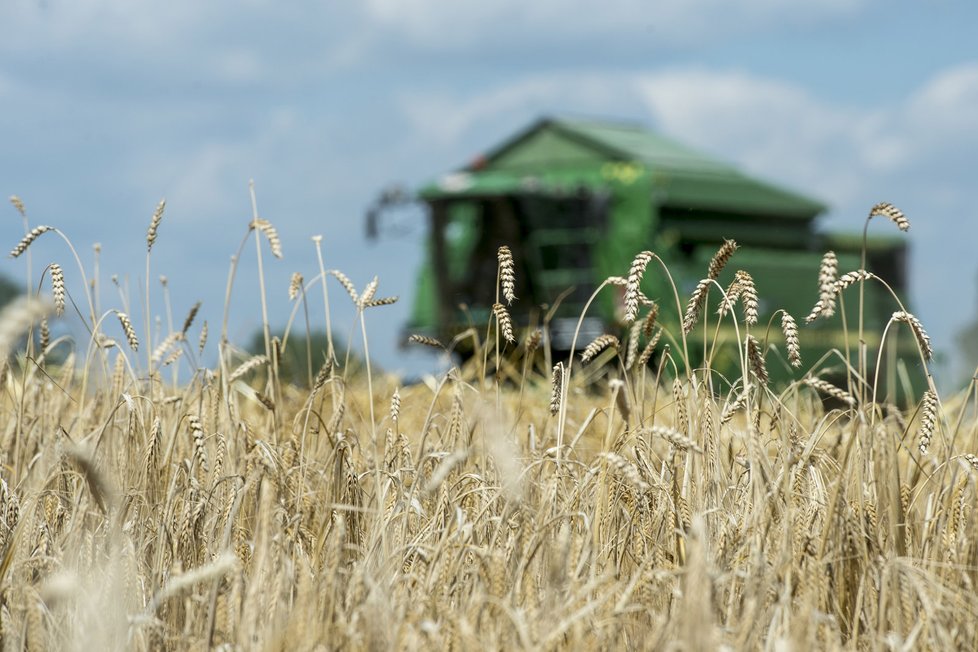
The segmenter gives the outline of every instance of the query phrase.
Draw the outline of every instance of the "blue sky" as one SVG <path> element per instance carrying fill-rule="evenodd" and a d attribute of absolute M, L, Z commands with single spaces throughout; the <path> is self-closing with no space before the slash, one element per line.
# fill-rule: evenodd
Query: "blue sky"
<path fill-rule="evenodd" d="M 965 1 L 789 0 L 613 0 L 608 2 L 373 0 L 354 3 L 254 0 L 150 3 L 103 0 L 5 0 L 0 6 L 0 194 L 22 196 L 33 222 L 61 227 L 89 262 L 94 241 L 102 244 L 103 307 L 121 302 L 108 280 L 114 272 L 140 305 L 147 224 L 160 197 L 169 205 L 153 255 L 153 273 L 169 276 L 177 321 L 198 298 L 211 325 L 221 320 L 228 265 L 249 221 L 248 179 L 255 179 L 260 214 L 274 223 L 282 237 L 286 259 L 267 263 L 273 324 L 284 325 L 290 309 L 286 293 L 291 272 L 315 275 L 314 234 L 323 234 L 328 266 L 343 269 L 360 287 L 379 274 L 381 295 L 401 294 L 403 303 L 368 314 L 372 355 L 389 368 L 417 368 L 418 357 L 404 358 L 395 345 L 397 329 L 405 320 L 425 227 L 420 212 L 415 230 L 368 245 L 364 237 L 362 214 L 379 189 L 394 181 L 413 186 L 456 166 L 541 115 L 556 112 L 630 119 L 827 201 L 833 208 L 823 221 L 827 228 L 859 229 L 868 207 L 883 199 L 902 207 L 912 221 L 913 306 L 939 347 L 952 354 L 954 332 L 977 315 L 978 231 L 973 195 L 978 169 L 978 48 L 973 44 L 978 5 Z M 253 247 L 243 260 L 231 310 L 231 336 L 242 341 L 260 322 Z M 35 267 L 58 260 L 72 278 L 69 253 L 54 239 L 42 239 L 34 250 Z M 19 216 L 8 206 L 0 237 L 11 246 L 23 235 Z M 338 285 L 331 295 L 342 331 L 353 318 Z M 23 278 L 23 262 L 7 260 L 0 272 Z M 956 361 L 968 373 L 978 361 Z M 163 306 L 154 283 L 154 306 Z"/>

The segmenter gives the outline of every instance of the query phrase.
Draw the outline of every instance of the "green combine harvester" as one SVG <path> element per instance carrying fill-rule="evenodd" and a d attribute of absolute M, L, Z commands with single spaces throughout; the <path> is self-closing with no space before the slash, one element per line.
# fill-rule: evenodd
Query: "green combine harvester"
<path fill-rule="evenodd" d="M 516 261 L 517 302 L 510 308 L 515 322 L 524 327 L 540 327 L 549 311 L 549 344 L 555 352 L 569 351 L 576 323 L 592 291 L 609 276 L 625 276 L 636 253 L 647 248 L 662 258 L 676 281 L 683 306 L 724 239 L 734 239 L 740 246 L 718 281 L 726 288 L 738 268 L 753 275 L 760 298 L 760 322 L 754 330 L 783 351 L 779 318 L 766 327 L 775 310 L 785 308 L 799 322 L 805 369 L 832 348 L 846 350 L 841 314 L 805 327 L 803 323 L 818 298 L 817 271 L 824 252 L 836 251 L 840 274 L 860 268 L 862 236 L 824 233 L 816 228 L 816 219 L 827 207 L 819 201 L 744 174 L 740 170 L 632 124 L 543 118 L 466 166 L 430 182 L 417 193 L 430 212 L 429 253 L 420 273 L 408 331 L 447 340 L 472 324 L 486 324 L 495 296 L 497 248 L 508 245 Z M 872 238 L 868 244 L 867 268 L 886 280 L 904 300 L 907 283 L 907 248 L 903 238 Z M 624 337 L 622 289 L 606 288 L 587 312 L 576 350 L 604 332 Z M 875 352 L 884 325 L 898 307 L 878 283 L 866 283 L 864 311 L 868 346 Z M 660 318 L 678 338 L 679 326 L 675 297 L 661 267 L 653 262 L 646 273 L 642 291 L 660 304 Z M 858 290 L 843 295 L 851 345 L 855 347 L 858 312 Z M 910 351 L 911 334 L 898 328 L 900 343 L 888 348 L 889 361 Z M 692 364 L 702 361 L 703 323 L 690 335 Z M 710 293 L 708 340 L 713 340 L 719 291 Z M 773 377 L 789 378 L 789 369 L 768 356 Z M 734 333 L 727 319 L 719 333 L 721 341 L 733 341 Z M 735 361 L 736 350 L 726 346 L 727 367 Z M 862 228 L 861 216 L 853 216 L 853 228 Z"/>

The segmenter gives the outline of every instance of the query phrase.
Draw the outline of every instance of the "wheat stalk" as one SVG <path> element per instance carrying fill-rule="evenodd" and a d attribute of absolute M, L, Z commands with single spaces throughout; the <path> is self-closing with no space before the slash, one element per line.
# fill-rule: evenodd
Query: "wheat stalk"
<path fill-rule="evenodd" d="M 581 360 L 583 364 L 587 364 L 602 351 L 610 347 L 618 348 L 619 342 L 617 337 L 609 334 L 605 334 L 597 337 L 584 349 L 581 355 Z"/>
<path fill-rule="evenodd" d="M 632 324 L 630 329 L 628 343 L 626 349 L 626 356 L 625 369 L 630 370 L 635 362 L 638 351 L 640 337 L 643 329 L 643 323 L 637 321 Z"/>
<path fill-rule="evenodd" d="M 163 361 L 162 364 L 163 367 L 167 367 L 173 364 L 180 358 L 183 353 L 183 348 L 174 348 L 170 353 Z"/>
<path fill-rule="evenodd" d="M 756 325 L 758 320 L 758 314 L 759 300 L 753 279 L 750 274 L 745 271 L 739 270 L 735 274 L 735 278 L 734 283 L 739 287 L 739 294 L 743 304 L 744 318 L 745 323 L 749 325 Z"/>
<path fill-rule="evenodd" d="M 511 251 L 508 246 L 503 245 L 498 248 L 498 269 L 502 293 L 507 303 L 511 305 L 516 300 L 515 291 L 515 267 L 513 257 Z"/>
<path fill-rule="evenodd" d="M 800 342 L 799 342 L 797 325 L 793 317 L 786 311 L 782 311 L 781 325 L 788 354 L 788 359 L 791 366 L 797 368 L 801 366 L 802 362 L 800 352 Z"/>
<path fill-rule="evenodd" d="M 856 270 L 847 273 L 838 278 L 833 285 L 833 293 L 838 294 L 858 282 L 873 279 L 873 274 L 865 270 Z"/>
<path fill-rule="evenodd" d="M 181 329 L 181 334 L 186 336 L 194 321 L 203 302 L 197 301 L 188 312 Z"/>
<path fill-rule="evenodd" d="M 364 292 L 354 299 L 354 302 L 360 310 L 364 309 L 368 303 L 372 301 L 376 293 L 377 287 L 378 289 L 379 280 L 376 275 L 365 287 Z"/>
<path fill-rule="evenodd" d="M 399 296 L 392 296 L 388 297 L 385 297 L 373 299 L 364 303 L 363 306 L 364 309 L 369 308 L 382 306 L 391 305 L 395 303 L 399 300 Z"/>
<path fill-rule="evenodd" d="M 921 421 L 918 436 L 918 447 L 922 455 L 926 455 L 935 429 L 937 410 L 937 395 L 932 389 L 928 389 L 923 395 L 921 407 Z"/>
<path fill-rule="evenodd" d="M 838 272 L 838 262 L 836 254 L 832 251 L 828 251 L 824 255 L 820 264 L 818 280 L 819 284 L 819 298 L 815 308 L 805 322 L 810 322 L 820 316 L 831 317 L 835 311 L 835 301 L 836 293 L 834 287 Z"/>
<path fill-rule="evenodd" d="M 653 336 L 646 345 L 639 357 L 637 363 L 640 367 L 644 367 L 650 359 L 661 337 L 663 331 L 661 327 L 658 328 Z"/>
<path fill-rule="evenodd" d="M 126 313 L 119 311 L 114 311 L 125 334 L 128 344 L 133 351 L 138 351 L 139 343 L 135 330 L 130 319 Z"/>
<path fill-rule="evenodd" d="M 300 272 L 293 272 L 291 276 L 288 292 L 288 296 L 290 300 L 295 300 L 299 294 L 304 281 L 303 276 Z"/>
<path fill-rule="evenodd" d="M 200 419 L 197 415 L 189 415 L 188 420 L 193 440 L 194 449 L 194 459 L 203 471 L 208 472 L 208 464 L 204 438 L 205 439 L 204 431 Z"/>
<path fill-rule="evenodd" d="M 66 294 L 64 274 L 61 266 L 56 263 L 52 263 L 49 267 L 50 271 L 51 284 L 52 288 L 52 294 L 54 301 L 55 311 L 58 316 L 62 316 L 64 314 Z"/>
<path fill-rule="evenodd" d="M 335 277 L 346 290 L 354 304 L 357 305 L 359 300 L 359 295 L 355 287 L 350 279 L 345 274 L 338 270 L 333 269 L 328 272 Z"/>
<path fill-rule="evenodd" d="M 157 238 L 158 230 L 163 217 L 166 202 L 163 198 L 156 208 L 152 216 L 150 225 L 147 232 L 147 251 L 150 252 Z"/>
<path fill-rule="evenodd" d="M 268 364 L 268 358 L 263 355 L 257 355 L 252 357 L 237 367 L 230 375 L 228 379 L 229 385 L 259 367 Z"/>
<path fill-rule="evenodd" d="M 513 344 L 516 342 L 511 317 L 503 304 L 496 303 L 492 306 L 492 310 L 495 317 L 501 333 L 506 341 Z"/>
<path fill-rule="evenodd" d="M 604 461 L 640 495 L 644 494 L 651 490 L 651 486 L 643 478 L 640 471 L 634 464 L 617 453 L 609 452 L 603 452 L 598 454 L 597 458 Z"/>
<path fill-rule="evenodd" d="M 268 241 L 271 250 L 274 257 L 282 259 L 283 255 L 281 243 L 277 230 L 269 221 L 261 218 L 257 218 L 252 221 L 250 225 L 252 229 L 256 228 L 263 233 Z"/>
<path fill-rule="evenodd" d="M 730 283 L 717 307 L 717 315 L 722 318 L 732 311 L 740 297 L 742 292 L 742 288 L 738 278 L 735 276 L 734 280 Z"/>
<path fill-rule="evenodd" d="M 893 313 L 892 318 L 894 321 L 907 323 L 910 327 L 912 332 L 925 359 L 929 361 L 933 358 L 933 350 L 930 338 L 924 329 L 922 323 L 915 316 L 908 312 L 904 311 L 898 311 Z"/>
<path fill-rule="evenodd" d="M 886 202 L 881 202 L 876 204 L 871 208 L 867 220 L 877 215 L 886 217 L 895 224 L 901 231 L 905 232 L 909 230 L 910 226 L 910 222 L 900 210 L 890 203 Z"/>
<path fill-rule="evenodd" d="M 9 254 L 11 258 L 17 258 L 27 250 L 36 239 L 45 233 L 54 230 L 54 227 L 43 225 L 33 228 L 27 235 L 25 235 Z"/>
<path fill-rule="evenodd" d="M 851 406 L 856 404 L 855 398 L 847 392 L 824 380 L 814 377 L 809 377 L 804 379 L 804 383 L 816 390 L 839 400 Z"/>
<path fill-rule="evenodd" d="M 48 321 L 46 317 L 41 317 L 39 323 L 39 348 L 42 353 L 46 352 L 50 343 L 50 333 Z"/>
<path fill-rule="evenodd" d="M 19 196 L 15 195 L 11 195 L 9 198 L 10 203 L 12 204 L 22 217 L 26 218 L 26 211 L 25 206 L 23 202 Z"/>
<path fill-rule="evenodd" d="M 560 409 L 560 405 L 562 400 L 563 386 L 565 377 L 564 370 L 564 366 L 562 362 L 558 362 L 553 368 L 551 382 L 551 394 L 549 406 L 550 415 L 557 415 Z"/>
<path fill-rule="evenodd" d="M 749 361 L 752 369 L 759 382 L 764 386 L 768 383 L 769 378 L 763 353 L 759 342 L 751 335 L 747 335 L 747 352 Z"/>
<path fill-rule="evenodd" d="M 714 280 L 707 278 L 699 281 L 690 298 L 685 311 L 683 319 L 683 331 L 687 334 L 691 332 L 699 318 L 709 288 Z"/>
<path fill-rule="evenodd" d="M 183 335 L 180 333 L 170 333 L 153 351 L 151 355 L 151 360 L 153 364 L 158 364 L 175 343 L 183 339 Z"/>
<path fill-rule="evenodd" d="M 401 397 L 398 389 L 395 390 L 391 397 L 390 414 L 391 421 L 396 424 L 398 420 L 401 408 Z"/>
<path fill-rule="evenodd" d="M 447 348 L 438 339 L 420 334 L 411 334 L 408 338 L 408 343 L 414 343 L 435 348 L 443 349 Z"/>
<path fill-rule="evenodd" d="M 720 274 L 734 253 L 738 248 L 738 244 L 733 239 L 725 239 L 722 245 L 712 258 L 708 268 L 707 278 L 714 280 L 718 279 Z"/>
<path fill-rule="evenodd" d="M 206 345 L 208 337 L 208 324 L 206 320 L 202 324 L 201 330 L 198 341 L 198 350 L 199 354 L 202 354 Z"/>
<path fill-rule="evenodd" d="M 676 448 L 683 451 L 690 450 L 699 453 L 703 452 L 702 448 L 693 440 L 675 429 L 665 426 L 652 426 L 651 428 L 643 429 L 639 433 L 648 434 L 662 438 Z"/>
<path fill-rule="evenodd" d="M 648 263 L 652 260 L 653 256 L 652 252 L 648 251 L 641 251 L 634 259 L 630 268 L 626 283 L 624 296 L 625 310 L 625 315 L 624 319 L 626 323 L 630 324 L 637 316 L 639 305 L 640 285 Z"/>

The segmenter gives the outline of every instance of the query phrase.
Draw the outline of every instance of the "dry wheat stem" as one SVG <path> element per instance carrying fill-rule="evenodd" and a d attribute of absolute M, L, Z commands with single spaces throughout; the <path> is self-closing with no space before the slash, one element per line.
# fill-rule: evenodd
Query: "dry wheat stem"
<path fill-rule="evenodd" d="M 549 405 L 549 410 L 551 415 L 557 415 L 560 409 L 561 400 L 564 380 L 564 366 L 562 362 L 558 362 L 553 368 L 551 382 L 551 393 Z"/>
<path fill-rule="evenodd" d="M 651 337 L 654 329 L 659 312 L 659 305 L 654 303 L 647 314 L 643 322 L 643 327 L 642 331 L 645 338 L 647 339 Z"/>
<path fill-rule="evenodd" d="M 938 402 L 936 393 L 932 389 L 928 389 L 924 394 L 921 405 L 921 420 L 918 435 L 918 447 L 922 455 L 926 455 L 935 430 Z"/>
<path fill-rule="evenodd" d="M 747 353 L 751 368 L 761 385 L 767 385 L 769 378 L 763 352 L 757 339 L 751 335 L 747 335 Z"/>
<path fill-rule="evenodd" d="M 691 296 L 686 308 L 683 319 L 683 331 L 688 334 L 693 330 L 698 320 L 707 295 L 707 291 L 714 281 L 708 277 L 699 281 Z"/>
<path fill-rule="evenodd" d="M 744 319 L 745 323 L 749 325 L 756 325 L 758 320 L 759 300 L 753 279 L 750 274 L 742 270 L 738 270 L 735 274 L 735 278 L 734 283 L 739 287 L 739 294 L 743 305 Z"/>
<path fill-rule="evenodd" d="M 186 336 L 194 321 L 203 302 L 197 301 L 188 312 L 181 329 L 181 334 Z"/>
<path fill-rule="evenodd" d="M 134 351 L 138 351 L 139 343 L 135 330 L 127 314 L 120 311 L 114 311 L 126 336 L 127 341 L 130 347 Z"/>
<path fill-rule="evenodd" d="M 833 293 L 838 294 L 858 282 L 872 279 L 875 275 L 865 270 L 856 270 L 847 273 L 838 278 L 833 285 Z"/>
<path fill-rule="evenodd" d="M 158 233 L 158 229 L 162 220 L 165 208 L 166 200 L 162 199 L 156 208 L 151 218 L 151 222 L 147 232 L 147 251 L 150 252 L 157 238 Z"/>
<path fill-rule="evenodd" d="M 717 307 L 717 315 L 722 318 L 732 311 L 740 297 L 742 290 L 739 280 L 735 276 L 734 280 L 730 283 Z"/>
<path fill-rule="evenodd" d="M 630 370 L 633 366 L 638 354 L 639 341 L 643 328 L 643 323 L 636 321 L 632 325 L 629 331 L 629 337 L 626 352 L 625 370 Z"/>
<path fill-rule="evenodd" d="M 785 343 L 788 354 L 789 363 L 792 367 L 799 368 L 802 363 L 800 352 L 800 342 L 799 342 L 797 325 L 793 317 L 786 311 L 782 311 L 781 325 L 783 334 L 785 338 Z"/>
<path fill-rule="evenodd" d="M 364 309 L 368 308 L 391 305 L 395 303 L 399 300 L 399 296 L 391 296 L 387 297 L 384 297 L 373 299 L 363 304 Z"/>
<path fill-rule="evenodd" d="M 933 350 L 930 338 L 924 329 L 922 323 L 913 315 L 905 311 L 898 311 L 893 313 L 892 318 L 894 321 L 901 322 L 908 324 L 917 342 L 923 356 L 928 361 L 933 358 Z"/>
<path fill-rule="evenodd" d="M 816 390 L 839 400 L 849 405 L 855 405 L 856 401 L 854 397 L 844 390 L 828 382 L 816 377 L 809 377 L 804 379 L 804 383 Z"/>
<path fill-rule="evenodd" d="M 727 264 L 734 253 L 738 248 L 736 241 L 729 239 L 725 239 L 722 245 L 712 258 L 708 268 L 707 278 L 714 280 L 718 279 L 720 274 Z"/>
<path fill-rule="evenodd" d="M 513 257 L 511 251 L 508 246 L 503 245 L 498 248 L 498 269 L 502 293 L 507 303 L 511 305 L 516 300 L 515 291 L 515 267 Z"/>
<path fill-rule="evenodd" d="M 395 390 L 391 397 L 390 416 L 392 422 L 397 423 L 401 407 L 401 397 L 398 389 Z"/>
<path fill-rule="evenodd" d="M 23 202 L 19 196 L 15 195 L 11 195 L 9 198 L 10 203 L 12 204 L 22 217 L 26 218 L 26 211 L 25 206 Z"/>
<path fill-rule="evenodd" d="M 290 300 L 295 300 L 298 296 L 304 282 L 303 275 L 299 272 L 293 272 L 291 276 L 288 292 L 288 296 Z"/>
<path fill-rule="evenodd" d="M 230 375 L 228 378 L 228 383 L 230 384 L 243 377 L 248 373 L 256 369 L 261 366 L 268 364 L 268 358 L 263 355 L 257 355 L 250 358 L 237 367 Z"/>
<path fill-rule="evenodd" d="M 432 337 L 419 334 L 411 334 L 408 338 L 408 343 L 415 343 L 434 348 L 445 349 L 445 345 L 437 339 Z"/>
<path fill-rule="evenodd" d="M 354 300 L 354 302 L 360 310 L 365 309 L 366 305 L 373 300 L 379 284 L 379 280 L 376 275 L 366 286 L 362 294 Z"/>
<path fill-rule="evenodd" d="M 597 337 L 590 343 L 586 346 L 581 355 L 581 360 L 585 365 L 589 362 L 602 351 L 610 347 L 618 348 L 619 344 L 618 337 L 608 334 L 604 334 Z"/>
<path fill-rule="evenodd" d="M 52 289 L 52 294 L 54 301 L 55 311 L 58 316 L 62 316 L 64 314 L 66 294 L 64 274 L 61 266 L 56 263 L 53 263 L 49 266 Z"/>
<path fill-rule="evenodd" d="M 835 304 L 836 296 L 834 285 L 838 275 L 838 262 L 836 254 L 832 251 L 828 251 L 824 255 L 820 264 L 818 277 L 819 289 L 819 310 L 812 313 L 818 316 L 831 317 L 835 311 Z M 811 317 L 808 321 L 813 321 L 815 317 Z"/>
<path fill-rule="evenodd" d="M 32 229 L 28 234 L 23 237 L 10 253 L 10 258 L 17 258 L 27 250 L 36 239 L 45 233 L 46 233 L 55 229 L 50 226 L 42 225 Z"/>
<path fill-rule="evenodd" d="M 676 448 L 684 451 L 689 450 L 699 453 L 703 452 L 702 448 L 693 440 L 675 429 L 665 426 L 654 426 L 650 427 L 639 432 L 650 434 L 662 438 Z"/>
<path fill-rule="evenodd" d="M 637 317 L 639 302 L 640 285 L 648 263 L 652 260 L 653 256 L 652 252 L 648 251 L 641 251 L 634 259 L 630 268 L 624 293 L 625 313 L 624 321 L 629 324 Z"/>
<path fill-rule="evenodd" d="M 355 306 L 358 304 L 359 296 L 353 283 L 345 274 L 338 270 L 333 269 L 328 272 L 337 279 L 347 292 Z"/>
<path fill-rule="evenodd" d="M 516 342 L 511 317 L 503 304 L 499 303 L 495 303 L 492 308 L 493 313 L 495 317 L 500 331 L 506 341 L 513 344 Z"/>
<path fill-rule="evenodd" d="M 597 458 L 604 461 L 641 496 L 651 490 L 651 485 L 645 481 L 637 467 L 631 462 L 617 453 L 609 452 L 603 452 L 598 454 Z"/>
<path fill-rule="evenodd" d="M 251 228 L 256 228 L 263 233 L 268 241 L 273 256 L 281 260 L 283 256 L 281 242 L 279 236 L 275 227 L 267 220 L 261 218 L 257 218 L 250 223 Z"/>
<path fill-rule="evenodd" d="M 170 333 L 153 351 L 151 357 L 152 364 L 158 364 L 171 348 L 174 344 L 183 339 L 183 335 L 180 333 Z"/>
<path fill-rule="evenodd" d="M 890 203 L 886 202 L 880 202 L 873 206 L 869 211 L 868 220 L 877 215 L 886 217 L 895 224 L 901 231 L 905 232 L 909 230 L 910 226 L 909 220 L 905 216 L 899 209 Z"/>
<path fill-rule="evenodd" d="M 202 354 L 206 345 L 208 336 L 208 323 L 205 319 L 202 324 L 198 342 L 198 353 Z"/>
<path fill-rule="evenodd" d="M 663 330 L 660 326 L 656 331 L 653 336 L 646 345 L 638 359 L 637 363 L 639 367 L 644 367 L 650 359 L 662 335 Z"/>
<path fill-rule="evenodd" d="M 50 344 L 50 333 L 48 321 L 46 317 L 41 317 L 39 324 L 39 347 L 42 354 L 47 351 Z"/>

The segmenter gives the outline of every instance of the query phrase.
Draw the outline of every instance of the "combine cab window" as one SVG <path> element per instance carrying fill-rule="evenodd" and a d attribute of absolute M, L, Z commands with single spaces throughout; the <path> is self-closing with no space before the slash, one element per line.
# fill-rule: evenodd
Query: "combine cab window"
<path fill-rule="evenodd" d="M 575 194 L 567 197 L 507 196 L 455 202 L 448 207 L 444 233 L 447 252 L 448 279 L 451 287 L 449 298 L 454 308 L 463 303 L 469 307 L 490 305 L 495 296 L 498 248 L 504 244 L 511 248 L 517 268 L 516 293 L 524 308 L 554 301 L 569 288 L 575 288 L 562 302 L 560 311 L 577 314 L 594 287 L 593 249 L 601 238 L 606 218 L 606 204 L 589 195 Z M 527 312 L 521 309 L 514 316 L 518 321 Z M 472 317 L 478 319 L 483 315 L 473 313 Z"/>

